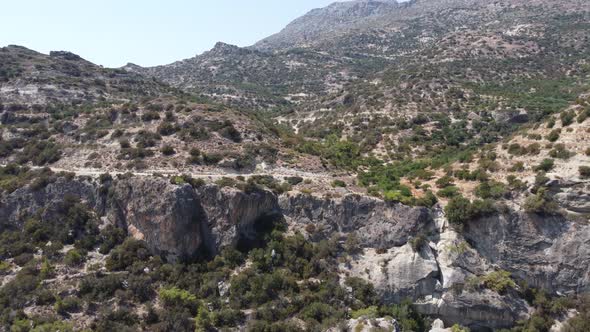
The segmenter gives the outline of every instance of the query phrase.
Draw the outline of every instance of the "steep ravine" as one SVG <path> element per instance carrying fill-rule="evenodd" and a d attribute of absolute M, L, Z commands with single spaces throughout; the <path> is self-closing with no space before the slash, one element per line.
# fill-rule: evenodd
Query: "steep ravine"
<path fill-rule="evenodd" d="M 512 290 L 500 295 L 492 290 L 467 288 L 468 280 L 498 270 L 507 270 L 530 285 L 565 294 L 588 291 L 590 274 L 590 226 L 556 217 L 540 217 L 517 211 L 511 211 L 470 222 L 460 234 L 449 226 L 440 207 L 431 209 L 410 207 L 360 195 L 348 195 L 341 198 L 331 199 L 302 194 L 286 194 L 279 196 L 264 190 L 247 193 L 234 189 L 208 185 L 194 189 L 189 185 L 174 185 L 162 178 L 130 177 L 99 183 L 95 180 L 81 177 L 71 180 L 61 178 L 41 189 L 23 188 L 1 198 L 0 219 L 2 229 L 18 227 L 27 215 L 52 213 L 52 207 L 68 195 L 79 197 L 96 211 L 103 221 L 125 227 L 134 238 L 143 239 L 154 252 L 163 254 L 170 259 L 216 254 L 225 246 L 255 246 L 260 231 L 267 223 L 282 219 L 288 223 L 290 230 L 300 231 L 313 241 L 329 238 L 337 233 L 344 237 L 354 232 L 362 249 L 339 266 L 342 274 L 361 277 L 373 283 L 377 291 L 386 302 L 397 302 L 410 297 L 419 312 L 445 320 L 446 324 L 458 323 L 475 328 L 495 328 L 508 327 L 531 313 L 531 307 Z M 424 241 L 418 245 L 412 239 L 423 237 Z"/>

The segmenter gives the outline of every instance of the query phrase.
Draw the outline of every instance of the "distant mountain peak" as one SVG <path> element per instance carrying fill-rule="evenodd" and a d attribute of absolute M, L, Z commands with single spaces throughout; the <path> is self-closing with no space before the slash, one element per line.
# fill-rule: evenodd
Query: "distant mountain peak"
<path fill-rule="evenodd" d="M 210 55 L 216 56 L 214 55 L 224 56 L 232 54 L 239 54 L 252 52 L 248 50 L 235 45 L 230 44 L 222 42 L 217 42 L 213 48 L 209 51 L 204 53 L 207 55 L 212 56 Z"/>
<path fill-rule="evenodd" d="M 358 22 L 376 16 L 385 15 L 400 8 L 416 2 L 416 0 L 401 3 L 395 0 L 353 0 L 355 1 L 337 2 L 333 3 L 327 7 L 314 9 L 292 22 L 280 32 L 265 39 L 254 45 L 255 49 L 280 49 L 294 47 L 299 47 L 327 36 L 337 34 L 353 26 Z"/>

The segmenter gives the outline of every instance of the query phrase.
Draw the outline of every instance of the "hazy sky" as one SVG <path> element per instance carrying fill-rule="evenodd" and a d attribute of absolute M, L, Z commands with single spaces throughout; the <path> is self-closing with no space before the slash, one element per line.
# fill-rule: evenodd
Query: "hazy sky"
<path fill-rule="evenodd" d="M 54 50 L 66 50 L 76 53 L 90 61 L 109 67 L 118 67 L 130 62 L 145 66 L 164 64 L 193 56 L 213 47 L 218 40 L 241 46 L 247 46 L 281 29 L 293 19 L 314 8 L 324 6 L 336 0 L 122 0 L 2 0 L 0 12 L 0 47 L 12 44 L 21 45 L 45 53 Z"/>

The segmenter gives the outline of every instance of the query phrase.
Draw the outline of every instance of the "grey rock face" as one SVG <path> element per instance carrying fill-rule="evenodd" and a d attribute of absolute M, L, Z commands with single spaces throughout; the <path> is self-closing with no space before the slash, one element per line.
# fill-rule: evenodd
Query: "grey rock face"
<path fill-rule="evenodd" d="M 377 291 L 386 302 L 397 302 L 406 298 L 413 299 L 422 313 L 443 319 L 447 326 L 457 323 L 476 328 L 484 327 L 497 328 L 508 327 L 531 312 L 528 305 L 513 294 L 500 295 L 489 290 L 469 291 L 461 287 L 470 278 L 484 275 L 496 269 L 508 270 L 534 287 L 567 293 L 588 291 L 590 283 L 590 227 L 586 223 L 569 221 L 562 217 L 529 215 L 523 212 L 512 212 L 470 221 L 460 234 L 450 228 L 440 209 L 413 208 L 359 195 L 350 195 L 335 199 L 327 199 L 301 194 L 277 196 L 269 191 L 244 192 L 212 185 L 194 189 L 188 185 L 180 186 L 170 184 L 167 179 L 136 177 L 115 180 L 105 185 L 83 178 L 67 179 L 63 177 L 41 189 L 23 188 L 0 198 L 0 228 L 19 227 L 26 216 L 40 212 L 51 213 L 51 207 L 62 201 L 66 195 L 76 196 L 93 208 L 103 220 L 126 228 L 132 236 L 145 240 L 153 251 L 164 254 L 173 259 L 207 253 L 216 255 L 224 246 L 239 246 L 241 242 L 256 241 L 265 225 L 284 217 L 292 230 L 306 232 L 313 225 L 310 237 L 314 241 L 329 238 L 335 234 L 357 234 L 363 253 L 353 257 L 339 267 L 342 273 L 363 278 L 373 283 Z M 409 240 L 420 235 L 426 236 L 427 240 L 415 253 Z"/>
<path fill-rule="evenodd" d="M 145 240 L 149 247 L 156 252 L 167 253 L 172 256 L 189 256 L 195 254 L 204 241 L 201 225 L 204 218 L 204 213 L 200 205 L 198 198 L 191 186 L 175 186 L 162 179 L 141 179 L 133 178 L 131 179 L 115 183 L 111 189 L 111 196 L 107 213 L 107 217 L 110 221 L 126 227 L 131 235 L 138 239 Z"/>
<path fill-rule="evenodd" d="M 380 296 L 388 303 L 398 303 L 405 299 L 417 299 L 427 295 L 433 294 L 440 285 L 438 264 L 432 251 L 427 245 L 418 252 L 414 252 L 409 244 L 398 248 L 393 248 L 382 254 L 378 254 L 373 250 L 368 250 L 363 253 L 352 258 L 350 262 L 341 266 L 341 270 L 345 271 L 352 276 L 359 277 L 369 280 L 375 287 Z"/>
<path fill-rule="evenodd" d="M 55 182 L 50 184 L 45 188 L 38 190 L 34 190 L 29 187 L 20 188 L 6 197 L 2 197 L 0 203 L 0 229 L 6 229 L 6 227 L 20 227 L 23 220 L 23 216 L 31 215 L 45 207 L 51 206 L 63 201 L 64 197 L 68 195 L 81 198 L 90 206 L 102 210 L 104 206 L 103 202 L 99 199 L 96 185 L 88 181 L 83 180 L 69 181 L 64 178 L 60 178 Z"/>
<path fill-rule="evenodd" d="M 256 240 L 257 234 L 256 227 L 256 223 L 264 222 L 266 217 L 271 220 L 280 216 L 280 212 L 277 197 L 269 191 L 259 191 L 247 194 L 243 192 L 234 189 L 222 188 L 215 186 L 206 186 L 197 190 L 197 194 L 201 205 L 204 211 L 204 222 L 210 235 L 207 239 L 207 246 L 213 254 L 217 253 L 219 249 L 228 246 L 236 246 L 239 239 Z"/>
<path fill-rule="evenodd" d="M 554 216 L 539 216 L 520 212 L 507 215 L 502 215 L 471 221 L 465 229 L 464 236 L 469 241 L 479 254 L 491 263 L 511 272 L 516 276 L 525 280 L 532 286 L 565 293 L 587 291 L 590 283 L 590 225 L 568 221 L 562 217 Z"/>
<path fill-rule="evenodd" d="M 525 301 L 511 294 L 503 296 L 489 290 L 474 292 L 463 292 L 457 295 L 450 293 L 445 293 L 442 297 L 432 298 L 422 301 L 418 301 L 415 305 L 416 310 L 423 314 L 435 317 L 440 317 L 446 325 L 450 326 L 458 322 L 462 325 L 476 329 L 485 328 L 497 329 L 511 327 L 520 319 L 526 318 L 530 309 Z"/>
<path fill-rule="evenodd" d="M 590 214 L 590 181 L 558 181 L 552 188 L 554 195 L 560 206 L 574 213 Z"/>
<path fill-rule="evenodd" d="M 313 236 L 315 239 L 328 238 L 335 233 L 356 233 L 363 247 L 378 248 L 389 248 L 404 245 L 411 238 L 419 234 L 427 234 L 435 230 L 435 226 L 427 209 L 409 207 L 399 204 L 392 204 L 369 197 L 357 195 L 348 195 L 340 199 L 325 199 L 302 194 L 291 196 L 282 196 L 279 201 L 283 213 L 291 225 L 302 228 L 308 225 L 314 225 L 316 231 Z"/>
<path fill-rule="evenodd" d="M 108 222 L 126 228 L 131 236 L 145 241 L 154 252 L 167 254 L 169 258 L 188 257 L 199 254 L 215 254 L 224 246 L 236 245 L 239 239 L 254 239 L 256 235 L 255 224 L 267 217 L 272 217 L 279 212 L 277 197 L 270 192 L 262 191 L 248 194 L 234 189 L 222 189 L 216 186 L 208 186 L 195 190 L 188 185 L 180 186 L 170 184 L 167 179 L 133 177 L 128 179 L 114 181 L 108 188 L 108 192 L 100 192 L 100 185 L 93 181 L 78 179 L 68 181 L 62 178 L 42 189 L 35 191 L 28 187 L 22 188 L 3 198 L 0 207 L 0 226 L 5 229 L 7 227 L 19 227 L 25 216 L 44 210 L 49 210 L 67 195 L 78 197 Z"/>

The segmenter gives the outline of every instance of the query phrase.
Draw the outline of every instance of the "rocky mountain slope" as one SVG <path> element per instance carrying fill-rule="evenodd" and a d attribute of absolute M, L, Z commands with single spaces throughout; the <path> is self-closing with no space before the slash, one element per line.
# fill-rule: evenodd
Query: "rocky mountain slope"
<path fill-rule="evenodd" d="M 205 54 L 170 65 L 151 68 L 130 68 L 179 87 L 209 96 L 239 107 L 273 109 L 277 120 L 308 136 L 323 138 L 328 131 L 362 144 L 365 150 L 380 154 L 382 158 L 398 158 L 403 154 L 420 155 L 423 151 L 407 138 L 407 132 L 414 122 L 427 129 L 420 135 L 436 148 L 437 142 L 450 145 L 494 140 L 527 119 L 536 119 L 566 106 L 587 89 L 588 75 L 585 55 L 588 51 L 587 31 L 588 3 L 584 1 L 515 1 L 450 0 L 446 1 L 417 1 L 401 4 L 385 1 L 367 1 L 338 3 L 324 9 L 316 10 L 296 21 L 282 32 L 250 48 L 242 49 L 221 44 Z M 455 130 L 448 124 L 458 119 L 466 120 L 464 129 L 472 139 L 449 137 L 445 132 Z M 300 42 L 316 25 L 318 33 L 310 43 Z M 284 45 L 273 47 L 273 40 L 291 40 Z M 332 29 L 322 29 L 322 24 L 339 21 Z M 477 128 L 482 125 L 492 130 L 483 133 Z"/>
<path fill-rule="evenodd" d="M 578 0 L 418 0 L 402 3 L 386 0 L 363 0 L 336 3 L 298 18 L 280 32 L 246 49 L 221 43 L 204 54 L 168 65 L 146 68 L 130 64 L 120 69 L 104 69 L 68 52 L 38 53 L 15 45 L 0 50 L 0 330 L 15 331 L 430 331 L 588 331 L 590 318 L 590 139 L 589 2 Z"/>
<path fill-rule="evenodd" d="M 8 46 L 0 49 L 0 103 L 27 104 L 37 104 L 42 105 L 53 103 L 81 104 L 91 102 L 110 100 L 126 100 L 163 94 L 173 90 L 163 84 L 142 76 L 131 74 L 125 71 L 116 69 L 106 69 L 91 63 L 72 53 L 63 51 L 56 51 L 46 55 L 36 52 L 20 46 Z"/>

